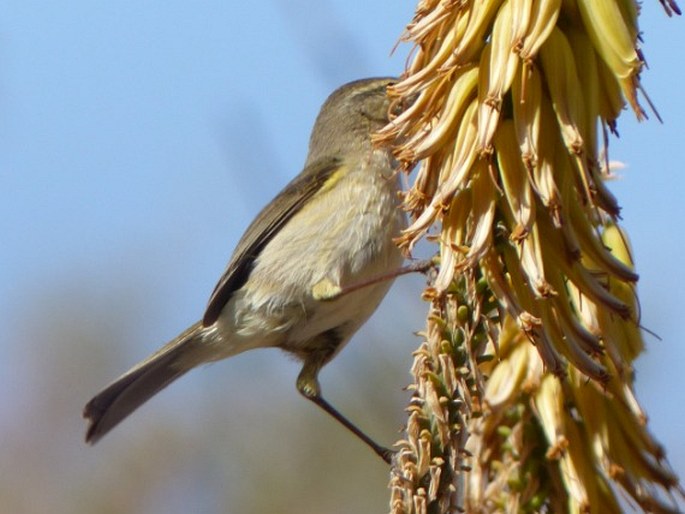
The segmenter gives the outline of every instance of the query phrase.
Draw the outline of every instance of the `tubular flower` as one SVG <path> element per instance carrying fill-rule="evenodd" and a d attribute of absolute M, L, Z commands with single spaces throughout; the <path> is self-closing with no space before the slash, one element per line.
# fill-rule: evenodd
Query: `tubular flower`
<path fill-rule="evenodd" d="M 626 501 L 647 512 L 678 512 L 673 496 L 683 494 L 660 446 L 647 430 L 646 418 L 633 394 L 633 362 L 643 348 L 638 316 L 636 280 L 626 236 L 616 224 L 620 208 L 604 182 L 609 172 L 606 142 L 626 104 L 640 120 L 646 115 L 639 102 L 640 74 L 645 64 L 638 37 L 638 4 L 632 0 L 422 0 L 402 39 L 416 47 L 405 74 L 389 93 L 408 107 L 376 136 L 379 143 L 394 144 L 396 157 L 408 171 L 420 162 L 416 177 L 403 202 L 413 221 L 397 240 L 407 254 L 426 234 L 438 243 L 440 264 L 423 296 L 431 305 L 422 344 L 415 354 L 411 402 L 405 438 L 401 439 L 390 482 L 392 513 L 465 512 L 620 512 Z M 673 0 L 661 0 L 667 14 L 681 14 Z"/>

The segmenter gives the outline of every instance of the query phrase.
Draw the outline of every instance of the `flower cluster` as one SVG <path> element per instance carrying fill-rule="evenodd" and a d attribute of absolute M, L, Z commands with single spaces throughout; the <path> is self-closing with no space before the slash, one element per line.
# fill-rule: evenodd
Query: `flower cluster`
<path fill-rule="evenodd" d="M 646 419 L 633 394 L 632 363 L 642 349 L 633 265 L 625 236 L 616 224 L 620 207 L 604 182 L 610 172 L 607 150 L 609 136 L 626 104 L 642 119 L 640 73 L 644 66 L 637 23 L 639 5 L 632 0 L 422 0 L 403 38 L 416 46 L 408 70 L 390 94 L 410 105 L 376 137 L 381 142 L 393 142 L 398 160 L 409 170 L 420 162 L 415 182 L 403 201 L 414 220 L 397 241 L 407 252 L 426 234 L 438 241 L 440 266 L 425 295 L 432 307 L 413 369 L 415 381 L 406 437 L 401 443 L 391 482 L 393 513 L 465 511 L 470 512 L 621 512 L 618 491 L 646 512 L 675 512 L 667 495 L 680 490 L 659 446 L 646 430 Z M 662 0 L 668 14 L 680 12 L 673 0 Z"/>

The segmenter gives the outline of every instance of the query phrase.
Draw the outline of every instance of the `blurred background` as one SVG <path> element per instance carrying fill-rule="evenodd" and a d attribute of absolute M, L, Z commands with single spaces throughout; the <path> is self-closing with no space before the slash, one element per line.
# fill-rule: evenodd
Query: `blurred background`
<path fill-rule="evenodd" d="M 338 513 L 387 511 L 388 467 L 368 449 L 296 392 L 294 382 L 300 366 L 275 349 L 255 351 L 192 373 L 152 400 L 94 448 L 84 445 L 83 404 L 103 386 L 200 317 L 207 299 L 241 234 L 256 213 L 302 167 L 310 129 L 322 100 L 338 85 L 357 78 L 401 73 L 409 50 L 407 44 L 390 53 L 416 5 L 411 1 L 282 0 L 247 2 L 166 0 L 62 3 L 37 0 L 5 0 L 0 25 L 0 321 L 0 511 L 10 513 Z M 685 303 L 683 168 L 683 20 L 667 18 L 656 0 L 647 0 L 643 7 L 644 50 L 650 67 L 643 82 L 665 121 L 637 123 L 628 111 L 619 123 L 620 139 L 611 139 L 611 157 L 627 165 L 612 187 L 623 207 L 624 225 L 631 235 L 641 279 L 642 324 L 663 339 L 646 336 L 649 351 L 638 361 L 638 395 L 675 469 L 685 477 L 685 448 L 683 311 Z M 325 396 L 379 442 L 390 445 L 398 438 L 408 393 L 403 391 L 426 308 L 418 299 L 424 279 L 417 276 L 399 279 L 377 314 L 320 377 Z"/>

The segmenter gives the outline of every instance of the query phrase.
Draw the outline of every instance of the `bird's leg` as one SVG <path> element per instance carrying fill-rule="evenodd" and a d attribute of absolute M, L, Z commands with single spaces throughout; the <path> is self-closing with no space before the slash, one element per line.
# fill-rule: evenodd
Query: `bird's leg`
<path fill-rule="evenodd" d="M 395 452 L 378 444 L 363 432 L 322 397 L 320 387 L 317 376 L 320 369 L 323 364 L 320 359 L 312 358 L 314 359 L 307 358 L 298 378 L 296 384 L 298 391 L 305 397 L 320 407 L 334 418 L 349 430 L 370 447 L 379 456 L 389 465 Z"/>
<path fill-rule="evenodd" d="M 313 295 L 316 300 L 327 301 L 331 301 L 345 295 L 378 283 L 394 279 L 399 276 L 411 273 L 418 272 L 424 273 L 436 265 L 433 259 L 425 259 L 427 260 L 416 261 L 406 266 L 401 267 L 386 273 L 380 274 L 369 278 L 365 280 L 342 287 L 336 286 L 328 281 L 322 281 L 314 287 Z"/>

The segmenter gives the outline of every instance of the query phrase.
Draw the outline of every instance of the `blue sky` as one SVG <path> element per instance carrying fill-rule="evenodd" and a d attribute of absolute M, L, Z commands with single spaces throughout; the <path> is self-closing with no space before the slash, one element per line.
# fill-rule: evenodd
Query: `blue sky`
<path fill-rule="evenodd" d="M 20 420 L 42 393 L 33 380 L 46 363 L 38 361 L 60 354 L 50 341 L 26 339 L 33 325 L 51 326 L 48 317 L 88 325 L 81 313 L 112 311 L 111 298 L 126 299 L 122 309 L 92 328 L 94 332 L 116 329 L 117 318 L 125 311 L 134 339 L 121 344 L 125 356 L 112 367 L 121 370 L 197 319 L 235 244 L 254 214 L 301 168 L 312 122 L 326 94 L 343 82 L 372 75 L 395 75 L 401 72 L 409 48 L 403 44 L 393 56 L 389 55 L 403 27 L 412 17 L 414 2 L 275 1 L 269 2 L 167 1 L 70 2 L 68 10 L 59 2 L 7 0 L 0 21 L 0 169 L 0 321 L 5 336 L 0 340 L 0 413 Z M 665 445 L 675 468 L 685 475 L 684 416 L 680 398 L 685 387 L 683 309 L 685 299 L 683 170 L 684 58 L 683 19 L 668 19 L 656 0 L 645 0 L 643 7 L 644 50 L 650 67 L 642 81 L 664 120 L 636 123 L 628 111 L 619 122 L 620 139 L 610 142 L 611 158 L 626 163 L 621 179 L 610 186 L 619 199 L 637 259 L 644 326 L 661 335 L 662 342 L 647 335 L 648 353 L 638 361 L 638 395 L 650 416 L 652 430 Z M 75 416 L 88 395 L 115 375 L 85 380 L 75 400 Z M 420 288 L 421 279 L 395 286 L 391 306 L 402 304 Z M 398 333 L 420 330 L 422 315 L 408 316 Z M 412 342 L 402 348 L 408 369 Z M 375 326 L 377 332 L 389 310 L 386 306 Z M 73 449 L 74 458 L 87 459 L 89 454 Z"/>

